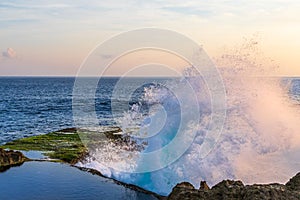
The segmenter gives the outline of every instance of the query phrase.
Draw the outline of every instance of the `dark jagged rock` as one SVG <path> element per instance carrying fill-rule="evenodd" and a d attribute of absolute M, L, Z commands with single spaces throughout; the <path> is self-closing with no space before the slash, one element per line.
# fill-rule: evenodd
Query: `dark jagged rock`
<path fill-rule="evenodd" d="M 168 200 L 272 200 L 300 200 L 300 173 L 299 173 L 289 181 L 286 185 L 280 184 L 267 184 L 263 185 L 257 184 L 244 186 L 244 184 L 240 181 L 225 180 L 221 182 L 209 189 L 205 182 L 201 182 L 199 190 L 195 189 L 191 184 L 185 182 L 177 185 L 173 188 L 172 193 L 168 196 Z"/>
<path fill-rule="evenodd" d="M 241 194 L 244 200 L 260 199 L 265 200 L 269 199 L 276 200 L 280 199 L 289 200 L 299 200 L 300 198 L 300 194 L 296 192 L 287 189 L 285 185 L 279 184 L 272 184 L 262 185 L 254 184 L 256 185 L 246 186 Z"/>
<path fill-rule="evenodd" d="M 183 182 L 176 185 L 178 186 L 175 187 L 180 188 L 191 189 L 195 189 L 193 185 L 187 182 Z"/>
<path fill-rule="evenodd" d="M 17 166 L 22 165 L 25 161 L 30 160 L 24 156 L 21 152 L 15 151 L 9 150 L 11 151 L 5 151 L 4 149 L 0 148 L 0 172 L 6 171 L 8 169 L 13 166 Z"/>
<path fill-rule="evenodd" d="M 207 181 L 202 181 L 200 182 L 200 186 L 199 190 L 209 190 L 210 189 L 206 182 Z"/>
<path fill-rule="evenodd" d="M 244 187 L 244 184 L 240 181 L 224 180 L 211 188 L 214 193 L 214 195 L 213 195 L 215 199 L 226 199 L 224 198 L 231 199 L 239 199 L 240 194 L 241 194 Z"/>
<path fill-rule="evenodd" d="M 171 193 L 168 198 L 168 200 L 171 199 L 178 199 L 182 200 L 191 199 L 195 199 L 197 196 L 197 192 L 194 191 L 199 191 L 195 189 L 193 185 L 187 182 L 183 182 L 178 184 L 173 188 L 173 189 Z"/>
<path fill-rule="evenodd" d="M 290 179 L 288 183 L 287 181 L 286 187 L 290 190 L 292 190 L 300 192 L 300 173 L 299 173 L 291 179 Z"/>
<path fill-rule="evenodd" d="M 59 130 L 59 132 L 66 133 L 77 133 L 77 128 L 64 128 L 66 129 Z"/>

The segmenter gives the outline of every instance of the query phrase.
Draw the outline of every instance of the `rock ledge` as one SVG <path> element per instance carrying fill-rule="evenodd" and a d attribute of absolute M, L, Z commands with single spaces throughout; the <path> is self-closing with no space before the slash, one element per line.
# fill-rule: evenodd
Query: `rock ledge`
<path fill-rule="evenodd" d="M 184 182 L 176 185 L 167 199 L 170 200 L 251 200 L 255 199 L 264 200 L 284 200 L 300 200 L 300 172 L 284 185 L 275 183 L 262 185 L 263 184 L 245 185 L 240 181 L 224 180 L 217 184 L 210 189 L 205 182 L 201 182 L 201 186 L 200 189 L 195 189 L 190 183 Z"/>
<path fill-rule="evenodd" d="M 8 169 L 13 166 L 18 166 L 22 164 L 26 161 L 28 160 L 21 152 L 15 151 L 9 150 L 11 151 L 7 151 L 1 148 L 0 149 L 0 172 L 6 171 Z"/>

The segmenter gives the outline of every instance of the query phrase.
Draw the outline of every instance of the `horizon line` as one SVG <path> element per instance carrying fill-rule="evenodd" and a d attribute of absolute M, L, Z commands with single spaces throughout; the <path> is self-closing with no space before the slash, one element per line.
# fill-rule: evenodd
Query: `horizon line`
<path fill-rule="evenodd" d="M 12 77 L 19 78 L 17 77 L 38 78 L 78 78 L 101 78 L 97 76 L 85 76 L 67 75 L 0 75 L 0 78 L 4 78 L 7 77 L 7 78 Z M 124 77 L 131 78 L 169 78 L 182 77 L 180 76 L 126 76 Z M 259 76 L 252 76 L 255 77 L 278 77 L 295 78 L 300 78 L 300 75 L 265 75 L 267 76 L 261 75 L 257 75 Z M 102 77 L 105 78 L 120 78 L 125 76 L 111 75 L 100 76 Z"/>

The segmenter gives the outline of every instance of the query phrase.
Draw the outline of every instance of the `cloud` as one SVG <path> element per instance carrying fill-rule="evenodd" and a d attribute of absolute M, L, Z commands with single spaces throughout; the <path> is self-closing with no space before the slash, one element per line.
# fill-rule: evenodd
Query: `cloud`
<path fill-rule="evenodd" d="M 107 54 L 101 54 L 100 57 L 104 59 L 109 59 L 113 57 L 113 55 Z"/>
<path fill-rule="evenodd" d="M 17 54 L 15 50 L 11 48 L 7 48 L 7 50 L 2 53 L 2 56 L 6 58 L 14 58 L 18 55 Z"/>
<path fill-rule="evenodd" d="M 207 10 L 195 8 L 196 7 L 178 6 L 168 6 L 161 8 L 172 12 L 175 12 L 188 15 L 194 15 L 198 16 L 207 17 L 211 16 L 215 13 L 212 11 L 207 9 Z"/>
<path fill-rule="evenodd" d="M 57 4 L 49 3 L 51 4 L 46 3 L 42 4 L 37 4 L 33 3 L 29 4 L 23 4 L 17 3 L 5 2 L 3 3 L 4 2 L 0 3 L 0 8 L 17 9 L 57 9 L 55 8 L 61 9 L 74 7 L 73 6 L 69 4 L 55 3 Z"/>

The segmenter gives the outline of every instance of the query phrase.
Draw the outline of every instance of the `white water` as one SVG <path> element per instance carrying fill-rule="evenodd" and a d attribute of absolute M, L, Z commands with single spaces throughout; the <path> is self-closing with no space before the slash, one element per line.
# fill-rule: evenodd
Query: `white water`
<path fill-rule="evenodd" d="M 131 183 L 160 194 L 167 195 L 176 184 L 183 181 L 188 181 L 198 187 L 201 180 L 206 180 L 209 185 L 213 185 L 224 179 L 239 179 L 248 184 L 254 183 L 285 182 L 300 170 L 300 147 L 299 108 L 294 106 L 287 96 L 287 88 L 283 87 L 279 79 L 263 77 L 274 70 L 273 63 L 268 62 L 257 53 L 257 43 L 251 39 L 240 47 L 216 59 L 216 63 L 222 71 L 227 97 L 227 113 L 226 124 L 215 148 L 204 159 L 199 153 L 208 128 L 207 122 L 210 115 L 210 101 L 209 93 L 201 77 L 195 77 L 189 78 L 189 82 L 192 86 L 197 96 L 200 107 L 201 122 L 199 124 L 191 123 L 185 133 L 186 139 L 190 140 L 191 132 L 196 130 L 197 134 L 189 148 L 177 161 L 160 170 L 146 173 L 128 173 L 115 170 L 120 168 L 128 170 L 137 168 L 144 163 L 140 163 L 139 151 L 130 150 L 126 147 L 121 147 L 113 143 L 108 142 L 95 151 L 91 153 L 94 159 L 87 163 L 78 163 L 86 167 L 95 168 L 105 175 L 127 183 Z M 167 117 L 165 121 L 156 118 L 152 118 L 160 128 L 152 130 L 147 126 L 149 119 L 139 114 L 139 105 L 134 106 L 121 124 L 123 130 L 132 128 L 141 125 L 141 130 L 147 130 L 149 134 L 155 132 L 160 132 L 154 137 L 146 139 L 148 143 L 145 151 L 152 151 L 160 148 L 172 140 L 175 136 L 178 129 L 176 125 L 180 122 L 182 115 L 179 109 L 175 109 L 179 106 L 176 98 L 163 87 L 158 86 L 146 89 L 145 99 L 152 108 L 148 117 L 159 116 Z M 191 94 L 177 86 L 178 81 L 171 90 L 192 99 Z M 142 136 L 145 132 L 135 130 L 133 136 Z M 162 162 L 159 157 L 152 162 Z M 161 108 L 166 109 L 163 113 Z M 148 166 L 153 163 L 146 163 Z"/>

